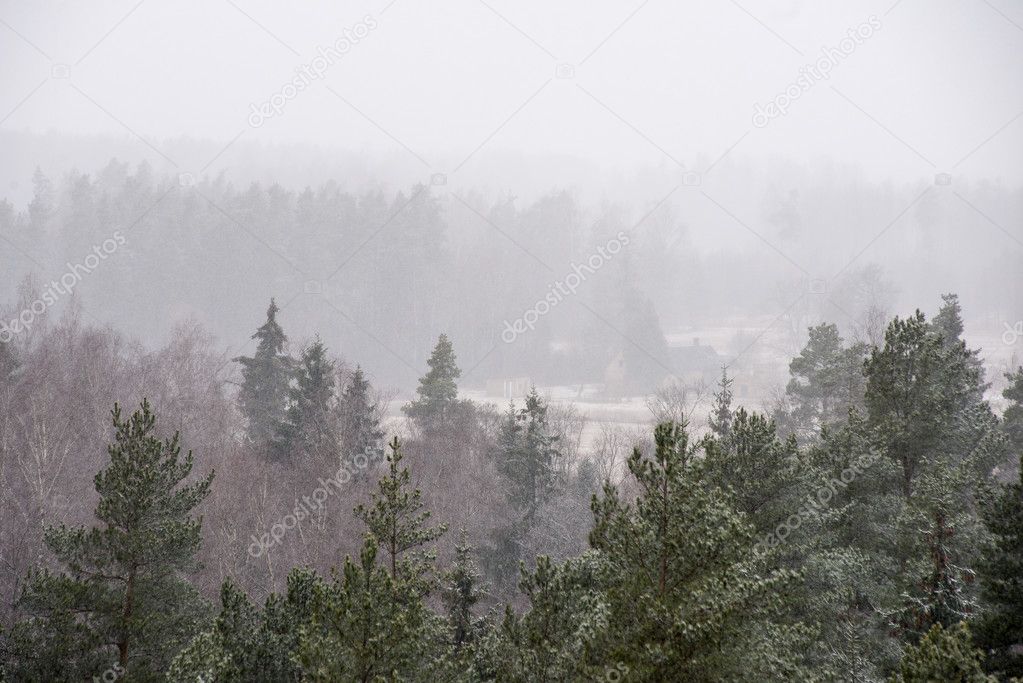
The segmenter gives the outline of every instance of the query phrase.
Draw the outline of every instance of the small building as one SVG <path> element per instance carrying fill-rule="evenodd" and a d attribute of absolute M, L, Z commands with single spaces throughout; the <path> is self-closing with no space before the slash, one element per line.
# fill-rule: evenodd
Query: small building
<path fill-rule="evenodd" d="M 726 363 L 726 358 L 718 354 L 711 346 L 700 343 L 699 337 L 694 337 L 691 345 L 683 346 L 668 347 L 667 351 L 670 364 L 676 376 L 686 383 L 696 383 L 700 381 L 713 385 L 719 380 L 722 365 Z"/>

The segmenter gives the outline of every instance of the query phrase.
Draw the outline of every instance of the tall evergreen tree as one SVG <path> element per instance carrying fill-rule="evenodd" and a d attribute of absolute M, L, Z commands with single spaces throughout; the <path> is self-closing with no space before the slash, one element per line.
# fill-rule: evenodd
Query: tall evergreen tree
<path fill-rule="evenodd" d="M 1008 385 L 1003 391 L 1003 397 L 1010 402 L 1003 415 L 1003 430 L 1015 455 L 1023 456 L 1023 367 L 1019 367 L 1013 372 L 1008 373 L 1004 376 L 1008 381 Z"/>
<path fill-rule="evenodd" d="M 247 422 L 247 438 L 256 448 L 265 449 L 276 439 L 278 430 L 284 419 L 294 363 L 286 353 L 287 338 L 276 318 L 279 309 L 272 298 L 267 313 L 267 320 L 251 337 L 257 340 L 257 349 L 252 357 L 238 356 L 234 360 L 242 365 L 242 383 L 238 398 L 240 409 Z"/>
<path fill-rule="evenodd" d="M 984 519 L 993 541 L 979 565 L 982 602 L 984 608 L 976 628 L 979 643 L 988 654 L 986 665 L 988 670 L 1006 679 L 1013 677 L 1023 680 L 1023 457 L 1021 457 L 1020 480 L 1001 489 L 984 512 Z"/>
<path fill-rule="evenodd" d="M 527 521 L 533 520 L 539 508 L 548 501 L 559 483 L 557 466 L 561 457 L 558 446 L 561 436 L 555 433 L 548 419 L 548 405 L 534 387 L 526 399 L 525 406 L 517 411 L 511 404 L 499 437 L 498 470 L 507 477 L 508 485 L 507 494 L 509 499 Z"/>
<path fill-rule="evenodd" d="M 457 653 L 472 642 L 477 635 L 478 622 L 473 613 L 474 608 L 484 594 L 481 584 L 481 575 L 473 558 L 473 549 L 469 541 L 467 532 L 463 528 L 460 540 L 455 548 L 455 560 L 453 566 L 443 575 L 442 598 L 447 614 L 451 636 L 451 643 Z"/>
<path fill-rule="evenodd" d="M 609 564 L 607 590 L 609 634 L 606 647 L 608 660 L 626 663 L 637 680 L 722 680 L 805 675 L 792 656 L 792 641 L 799 636 L 799 628 L 773 627 L 769 616 L 793 574 L 783 570 L 761 574 L 753 549 L 753 531 L 743 515 L 735 510 L 727 494 L 711 484 L 701 473 L 702 466 L 682 425 L 666 423 L 656 427 L 654 456 L 646 457 L 636 448 L 627 465 L 640 491 L 634 506 L 624 502 L 616 488 L 606 483 L 601 499 L 594 497 L 595 524 L 589 541 Z"/>
<path fill-rule="evenodd" d="M 765 416 L 748 412 L 741 406 L 735 413 L 727 438 L 708 437 L 703 443 L 705 451 L 705 473 L 709 481 L 723 490 L 732 488 L 736 508 L 746 515 L 755 528 L 758 538 L 772 531 L 799 506 L 801 496 L 805 495 L 803 484 L 805 473 L 802 468 L 795 438 L 791 437 L 783 442 L 778 438 L 774 422 Z"/>
<path fill-rule="evenodd" d="M 400 465 L 403 457 L 399 440 L 396 436 L 389 444 L 391 452 L 388 456 L 388 473 L 380 479 L 370 507 L 359 505 L 354 512 L 367 526 L 369 531 L 386 554 L 387 568 L 392 579 L 404 581 L 419 586 L 424 593 L 429 591 L 432 581 L 429 572 L 434 559 L 433 555 L 419 549 L 440 537 L 446 530 L 446 526 L 428 527 L 431 512 L 423 509 L 421 490 L 410 488 L 410 471 Z"/>
<path fill-rule="evenodd" d="M 994 677 L 985 675 L 981 666 L 982 653 L 974 647 L 969 629 L 965 624 L 961 623 L 954 628 L 946 629 L 939 625 L 935 624 L 917 646 L 908 648 L 896 673 L 889 679 L 890 683 L 997 683 Z"/>
<path fill-rule="evenodd" d="M 445 334 L 441 334 L 427 362 L 429 370 L 419 381 L 417 399 L 402 407 L 405 414 L 427 429 L 440 425 L 448 418 L 458 405 L 456 381 L 461 374 L 451 342 Z"/>
<path fill-rule="evenodd" d="M 844 423 L 851 408 L 862 406 L 864 387 L 862 366 L 867 347 L 859 343 L 846 348 L 835 324 L 822 324 L 810 328 L 808 341 L 802 351 L 789 363 L 791 378 L 785 391 L 793 404 L 792 421 L 794 429 L 802 442 L 815 440 L 821 429 Z"/>
<path fill-rule="evenodd" d="M 733 419 L 732 401 L 733 397 L 732 387 L 734 380 L 728 376 L 727 366 L 722 366 L 718 389 L 714 395 L 714 405 L 708 419 L 708 425 L 712 433 L 719 438 L 725 438 L 729 435 Z"/>
<path fill-rule="evenodd" d="M 970 354 L 961 343 L 946 348 L 942 336 L 933 334 L 922 313 L 918 312 L 905 320 L 895 318 L 886 330 L 884 347 L 873 350 L 865 366 L 867 378 L 866 403 L 870 421 L 887 455 L 895 459 L 901 470 L 900 487 L 905 498 L 911 497 L 918 477 L 929 467 L 933 467 L 938 454 L 947 453 L 961 441 L 956 432 L 963 427 L 964 416 L 961 411 L 980 384 L 981 378 L 970 362 Z"/>
<path fill-rule="evenodd" d="M 328 682 L 341 681 L 371 682 L 376 681 L 432 680 L 433 653 L 440 642 L 438 621 L 426 607 L 417 588 L 379 566 L 377 559 L 377 537 L 368 533 L 359 560 L 346 558 L 342 572 L 335 575 L 332 582 L 318 582 L 314 590 L 312 623 L 302 630 L 297 658 L 303 669 L 303 680 Z"/>
<path fill-rule="evenodd" d="M 375 453 L 381 450 L 381 440 L 383 436 L 376 405 L 371 399 L 369 393 L 369 383 L 365 378 L 363 371 L 357 366 L 342 394 L 339 402 L 340 440 L 341 455 L 344 461 L 351 462 L 356 455 Z"/>
<path fill-rule="evenodd" d="M 221 610 L 212 628 L 198 635 L 174 660 L 168 673 L 168 680 L 181 681 L 203 680 L 209 683 L 247 683 L 254 680 L 263 683 L 296 683 L 302 679 L 302 669 L 296 660 L 301 632 L 311 624 L 314 594 L 321 579 L 309 570 L 295 569 L 288 576 L 285 596 L 272 594 L 261 610 L 255 607 L 241 589 L 228 579 L 221 588 Z"/>
<path fill-rule="evenodd" d="M 279 457 L 286 459 L 302 456 L 310 456 L 320 460 L 336 461 L 338 445 L 337 423 L 335 408 L 335 364 L 327 357 L 327 348 L 317 339 L 305 349 L 295 372 L 296 382 L 289 391 L 288 405 L 283 420 L 277 431 L 275 449 Z"/>
<path fill-rule="evenodd" d="M 968 366 L 976 373 L 978 378 L 976 390 L 970 398 L 976 402 L 983 400 L 983 394 L 989 385 L 983 383 L 984 372 L 979 350 L 968 350 L 962 336 L 965 328 L 962 318 L 962 310 L 957 294 L 951 293 L 942 295 L 942 306 L 932 320 L 932 327 L 941 336 L 944 348 L 949 352 L 959 345 L 966 351 Z"/>
<path fill-rule="evenodd" d="M 213 474 L 191 484 L 183 484 L 194 466 L 191 453 L 181 460 L 178 434 L 164 442 L 154 436 L 156 418 L 145 400 L 139 409 L 124 421 L 116 404 L 112 413 L 116 439 L 108 448 L 111 464 L 95 476 L 95 487 L 100 497 L 95 513 L 102 526 L 91 528 L 48 527 L 44 543 L 65 568 L 59 574 L 43 569 L 31 574 L 20 603 L 32 616 L 15 627 L 14 641 L 20 650 L 12 659 L 14 671 L 7 671 L 14 679 L 80 679 L 98 675 L 115 663 L 137 681 L 159 680 L 173 657 L 201 626 L 206 609 L 205 602 L 183 576 L 197 567 L 194 557 L 200 546 L 201 520 L 191 517 L 192 510 L 208 495 Z"/>

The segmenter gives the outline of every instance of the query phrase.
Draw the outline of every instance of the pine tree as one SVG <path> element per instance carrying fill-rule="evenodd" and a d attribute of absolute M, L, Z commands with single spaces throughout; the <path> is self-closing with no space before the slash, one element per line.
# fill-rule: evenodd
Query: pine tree
<path fill-rule="evenodd" d="M 359 505 L 354 512 L 367 526 L 369 531 L 386 554 L 388 572 L 392 579 L 416 585 L 424 593 L 428 592 L 432 580 L 429 574 L 434 557 L 419 548 L 440 537 L 447 530 L 444 525 L 432 528 L 427 526 L 431 513 L 423 508 L 420 489 L 410 489 L 410 471 L 401 466 L 402 456 L 399 439 L 395 437 L 390 443 L 391 454 L 387 458 L 389 468 L 387 474 L 378 482 L 378 492 L 372 495 L 373 503 L 371 507 Z"/>
<path fill-rule="evenodd" d="M 175 658 L 168 673 L 168 680 L 181 681 L 203 680 L 209 683 L 247 683 L 252 680 L 267 683 L 296 683 L 302 679 L 302 670 L 295 660 L 298 653 L 300 635 L 312 622 L 313 597 L 320 580 L 311 570 L 295 569 L 288 575 L 286 595 L 271 594 L 262 610 L 256 608 L 247 597 L 229 578 L 221 587 L 221 610 L 212 628 L 200 634 Z"/>
<path fill-rule="evenodd" d="M 341 452 L 343 460 L 350 463 L 358 454 L 366 454 L 367 458 L 381 450 L 381 441 L 383 434 L 380 424 L 376 404 L 371 401 L 369 394 L 369 383 L 365 378 L 361 368 L 357 366 L 339 401 L 340 434 Z"/>
<path fill-rule="evenodd" d="M 963 423 L 962 409 L 979 386 L 981 378 L 969 362 L 970 354 L 961 343 L 946 348 L 941 335 L 933 334 L 922 313 L 918 312 L 905 320 L 895 318 L 886 330 L 884 347 L 873 351 L 865 366 L 867 378 L 866 402 L 870 423 L 889 457 L 894 458 L 901 471 L 900 489 L 907 499 L 912 496 L 917 478 L 935 459 L 936 454 L 945 453 L 959 441 L 955 432 Z"/>
<path fill-rule="evenodd" d="M 988 654 L 986 669 L 1004 678 L 1015 677 L 1023 680 L 1023 457 L 1021 457 L 1020 480 L 1001 489 L 984 512 L 984 519 L 993 540 L 992 546 L 982 559 L 978 568 L 984 609 L 976 628 L 978 640 Z"/>
<path fill-rule="evenodd" d="M 934 515 L 933 527 L 927 534 L 927 545 L 932 559 L 928 573 L 920 583 L 919 589 L 909 596 L 909 604 L 902 617 L 900 626 L 911 635 L 914 641 L 929 631 L 932 626 L 937 625 L 947 628 L 969 618 L 975 610 L 975 605 L 965 590 L 965 582 L 973 580 L 973 573 L 954 564 L 952 549 L 949 542 L 956 532 L 949 524 L 943 511 L 939 509 Z"/>
<path fill-rule="evenodd" d="M 731 488 L 735 495 L 734 502 L 738 510 L 744 513 L 755 528 L 758 538 L 772 531 L 798 508 L 803 491 L 803 477 L 798 450 L 794 436 L 783 442 L 778 439 L 774 422 L 763 415 L 751 413 L 740 407 L 734 415 L 727 438 L 708 437 L 704 442 L 706 475 L 711 482 L 723 490 Z"/>
<path fill-rule="evenodd" d="M 247 422 L 247 436 L 251 444 L 258 449 L 267 449 L 277 436 L 277 431 L 283 421 L 293 369 L 293 360 L 285 353 L 287 338 L 276 319 L 279 310 L 273 298 L 267 312 L 267 320 L 251 338 L 258 340 L 256 352 L 252 357 L 237 357 L 233 360 L 242 365 L 242 383 L 238 398 L 240 409 Z"/>
<path fill-rule="evenodd" d="M 528 609 L 519 616 L 508 606 L 499 627 L 485 636 L 479 645 L 473 680 L 495 680 L 510 683 L 531 683 L 535 681 L 572 681 L 621 680 L 622 672 L 629 673 L 628 665 L 610 660 L 608 606 L 602 590 L 608 581 L 606 565 L 599 554 L 592 551 L 558 565 L 545 556 L 537 557 L 535 572 L 521 571 L 520 591 L 528 602 Z M 618 677 L 602 677 L 610 670 Z"/>
<path fill-rule="evenodd" d="M 984 372 L 979 350 L 967 350 L 962 336 L 965 328 L 963 323 L 958 295 L 951 293 L 942 295 L 942 306 L 932 320 L 932 327 L 941 337 L 944 348 L 948 351 L 954 350 L 957 346 L 961 345 L 967 356 L 967 365 L 978 375 L 978 381 L 974 394 L 969 398 L 976 402 L 983 400 L 983 393 L 990 385 L 983 383 Z"/>
<path fill-rule="evenodd" d="M 864 387 L 862 366 L 866 349 L 864 344 L 855 344 L 847 348 L 843 346 L 843 341 L 835 324 L 823 324 L 808 329 L 809 337 L 805 347 L 789 364 L 791 377 L 785 392 L 794 405 L 791 417 L 794 429 L 802 441 L 814 441 L 821 429 L 844 423 L 850 408 L 862 406 Z"/>
<path fill-rule="evenodd" d="M 338 444 L 336 417 L 334 402 L 335 386 L 335 365 L 327 356 L 327 348 L 317 339 L 304 350 L 295 373 L 296 383 L 289 391 L 288 404 L 283 420 L 278 429 L 275 442 L 275 451 L 281 459 L 290 459 L 301 456 L 311 456 L 321 460 L 336 461 Z"/>
<path fill-rule="evenodd" d="M 982 653 L 974 647 L 969 629 L 965 624 L 961 623 L 954 628 L 946 630 L 936 623 L 917 646 L 908 648 L 899 667 L 898 672 L 889 679 L 890 683 L 996 683 L 998 679 L 984 674 L 981 664 Z"/>
<path fill-rule="evenodd" d="M 708 425 L 712 433 L 719 438 L 727 438 L 730 432 L 733 419 L 732 402 L 733 396 L 732 387 L 734 380 L 727 375 L 727 366 L 722 366 L 721 378 L 718 384 L 718 391 L 714 393 L 715 402 L 708 420 Z"/>
<path fill-rule="evenodd" d="M 213 474 L 191 484 L 183 484 L 194 466 L 191 452 L 181 461 L 178 435 L 163 442 L 154 436 L 155 418 L 147 401 L 143 401 L 139 410 L 123 421 L 119 405 L 112 412 L 116 440 L 108 448 L 111 464 L 95 476 L 95 487 L 101 498 L 94 513 L 103 526 L 96 528 L 49 527 L 44 542 L 65 569 L 56 574 L 44 569 L 31 574 L 20 603 L 33 616 L 16 626 L 15 640 L 24 648 L 37 636 L 43 637 L 34 651 L 24 650 L 12 659 L 21 667 L 12 677 L 31 679 L 38 666 L 59 678 L 89 678 L 116 663 L 138 681 L 155 680 L 165 671 L 172 658 L 198 629 L 205 613 L 205 602 L 182 575 L 197 568 L 194 557 L 200 546 L 201 521 L 190 516 L 193 509 L 208 495 Z M 59 677 L 52 668 L 59 664 L 63 669 Z M 47 638 L 47 633 L 60 634 L 58 639 Z"/>
<path fill-rule="evenodd" d="M 726 680 L 733 677 L 800 676 L 790 641 L 799 630 L 772 626 L 770 619 L 775 601 L 793 576 L 785 570 L 761 574 L 753 549 L 753 530 L 743 515 L 735 510 L 728 496 L 702 476 L 700 463 L 682 425 L 666 423 L 656 428 L 654 456 L 646 457 L 637 448 L 627 462 L 640 494 L 634 505 L 626 504 L 614 487 L 606 483 L 602 498 L 593 497 L 595 524 L 589 541 L 608 563 L 608 659 L 626 663 L 637 680 Z"/>
<path fill-rule="evenodd" d="M 302 630 L 297 658 L 303 669 L 303 680 L 328 682 L 347 681 L 431 680 L 432 656 L 439 642 L 439 622 L 425 606 L 416 587 L 393 575 L 377 563 L 377 537 L 368 533 L 358 561 L 346 558 L 342 572 L 331 581 L 318 583 L 314 591 L 312 624 Z"/>
<path fill-rule="evenodd" d="M 426 429 L 431 429 L 443 424 L 446 418 L 450 418 L 458 403 L 456 381 L 461 374 L 451 342 L 446 335 L 442 333 L 428 361 L 429 371 L 419 381 L 417 392 L 418 398 L 403 407 L 403 412 Z"/>

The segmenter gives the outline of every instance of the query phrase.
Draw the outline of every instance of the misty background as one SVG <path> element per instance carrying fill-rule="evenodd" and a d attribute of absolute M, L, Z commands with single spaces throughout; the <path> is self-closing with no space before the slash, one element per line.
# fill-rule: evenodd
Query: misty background
<path fill-rule="evenodd" d="M 271 296 L 295 350 L 318 334 L 331 351 L 363 366 L 376 383 L 409 395 L 438 334 L 449 333 L 463 371 L 462 389 L 504 400 L 535 384 L 556 398 L 604 402 L 648 394 L 670 377 L 711 384 L 723 364 L 738 375 L 737 393 L 750 405 L 766 405 L 782 386 L 811 324 L 835 321 L 846 338 L 877 342 L 890 315 L 938 308 L 942 292 L 959 293 L 971 347 L 981 347 L 995 399 L 1003 369 L 1018 361 L 1023 303 L 1017 284 L 1023 259 L 1021 142 L 1023 6 L 1012 2 L 863 2 L 835 7 L 797 1 L 681 5 L 657 2 L 540 4 L 469 0 L 430 6 L 411 2 L 312 3 L 296 8 L 256 2 L 0 4 L 0 56 L 6 65 L 0 105 L 0 294 L 7 321 L 118 230 L 125 243 L 32 322 L 36 330 L 73 304 L 90 323 L 110 324 L 148 346 L 163 345 L 182 322 L 210 331 L 229 374 L 231 357 L 248 353 Z M 619 232 L 630 242 L 509 343 L 506 331 Z M 755 117 L 786 91 L 785 114 Z M 832 55 L 826 78 L 807 77 L 807 68 Z"/>

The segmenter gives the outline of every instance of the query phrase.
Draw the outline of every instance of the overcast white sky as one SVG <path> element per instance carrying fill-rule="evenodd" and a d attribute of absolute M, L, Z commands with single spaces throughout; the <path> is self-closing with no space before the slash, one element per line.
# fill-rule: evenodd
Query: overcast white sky
<path fill-rule="evenodd" d="M 159 164 L 167 139 L 183 136 L 268 143 L 305 142 L 400 156 L 425 174 L 444 172 L 466 183 L 502 154 L 570 155 L 608 167 L 654 165 L 703 170 L 730 149 L 736 159 L 767 160 L 781 155 L 801 162 L 827 156 L 861 165 L 868 177 L 927 178 L 938 172 L 1019 183 L 1023 178 L 1023 1 L 1010 0 L 885 0 L 846 3 L 779 0 L 703 3 L 661 0 L 542 2 L 483 0 L 281 3 L 246 0 L 132 0 L 125 2 L 0 2 L 0 60 L 4 65 L 0 95 L 0 130 L 102 133 L 141 139 L 138 150 Z M 319 79 L 258 128 L 249 124 L 250 105 L 266 101 L 328 45 L 363 21 L 377 25 Z M 812 84 L 790 105 L 788 113 L 756 128 L 752 123 L 753 108 L 781 94 L 826 47 L 839 47 L 848 30 L 871 20 L 880 27 L 833 67 L 830 78 Z M 172 159 L 182 170 L 231 169 L 234 145 L 216 159 Z M 557 65 L 571 65 L 574 77 L 557 78 Z"/>

